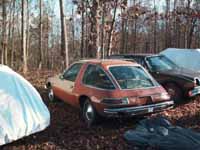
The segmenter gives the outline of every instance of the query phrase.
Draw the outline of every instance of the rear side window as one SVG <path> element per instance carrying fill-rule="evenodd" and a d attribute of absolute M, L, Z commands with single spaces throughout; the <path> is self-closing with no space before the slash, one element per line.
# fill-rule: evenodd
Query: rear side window
<path fill-rule="evenodd" d="M 88 66 L 84 74 L 83 79 L 83 83 L 86 85 L 92 86 L 97 88 L 106 89 L 115 89 L 114 85 L 113 84 L 107 75 L 99 66 L 93 65 L 88 65 Z"/>

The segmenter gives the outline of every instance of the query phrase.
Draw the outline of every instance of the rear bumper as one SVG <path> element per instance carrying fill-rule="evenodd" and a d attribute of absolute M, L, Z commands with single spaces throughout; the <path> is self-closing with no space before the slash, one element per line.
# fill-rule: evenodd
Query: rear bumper
<path fill-rule="evenodd" d="M 174 104 L 174 101 L 169 101 L 165 102 L 154 104 L 142 106 L 131 107 L 119 108 L 105 108 L 104 110 L 104 114 L 107 116 L 121 116 L 126 115 L 130 116 L 143 115 L 151 113 L 153 113 L 161 111 L 172 108 Z"/>
<path fill-rule="evenodd" d="M 196 87 L 192 90 L 189 91 L 189 97 L 193 97 L 200 94 L 200 86 Z"/>

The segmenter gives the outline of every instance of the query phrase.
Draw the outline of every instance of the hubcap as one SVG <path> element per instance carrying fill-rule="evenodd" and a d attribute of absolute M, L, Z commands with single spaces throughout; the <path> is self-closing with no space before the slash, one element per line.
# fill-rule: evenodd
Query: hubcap
<path fill-rule="evenodd" d="M 54 97 L 54 94 L 52 89 L 49 89 L 48 98 L 49 96 L 50 101 L 53 101 Z"/>
<path fill-rule="evenodd" d="M 94 111 L 91 104 L 86 104 L 86 110 L 85 111 L 86 119 L 90 121 L 91 120 L 92 120 L 94 115 Z"/>

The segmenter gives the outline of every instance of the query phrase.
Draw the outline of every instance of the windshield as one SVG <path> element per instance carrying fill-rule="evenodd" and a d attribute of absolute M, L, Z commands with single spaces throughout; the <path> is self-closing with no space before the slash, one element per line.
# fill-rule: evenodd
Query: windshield
<path fill-rule="evenodd" d="M 151 71 L 160 71 L 171 70 L 177 68 L 177 66 L 170 60 L 164 56 L 155 56 L 151 57 L 147 57 L 146 59 Z"/>
<path fill-rule="evenodd" d="M 133 66 L 114 66 L 109 68 L 110 71 L 118 83 L 120 85 L 121 89 L 129 89 L 146 88 L 155 86 L 156 82 L 157 81 L 153 81 L 153 80 L 150 76 L 150 75 L 146 73 L 143 69 L 144 68 Z"/>

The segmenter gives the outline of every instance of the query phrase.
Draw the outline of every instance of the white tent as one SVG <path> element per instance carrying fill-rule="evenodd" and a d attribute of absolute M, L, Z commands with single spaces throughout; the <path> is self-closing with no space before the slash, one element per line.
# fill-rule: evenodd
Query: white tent
<path fill-rule="evenodd" d="M 44 130 L 49 125 L 50 121 L 50 114 L 47 108 L 43 102 L 39 94 L 33 86 L 21 76 L 6 66 L 0 65 L 0 146 L 11 142 L 34 133 Z"/>
<path fill-rule="evenodd" d="M 169 48 L 165 50 L 160 53 L 164 55 L 167 57 L 177 64 L 178 66 L 183 67 L 188 69 L 193 70 L 200 72 L 200 49 L 181 49 L 173 48 Z"/>

